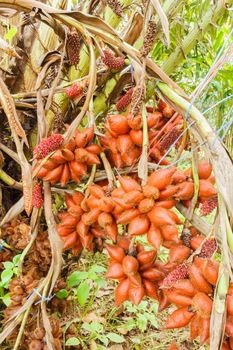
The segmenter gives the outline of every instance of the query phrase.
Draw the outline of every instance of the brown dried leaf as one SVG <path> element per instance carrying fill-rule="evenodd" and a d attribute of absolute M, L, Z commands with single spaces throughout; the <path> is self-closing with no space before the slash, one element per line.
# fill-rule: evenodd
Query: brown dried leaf
<path fill-rule="evenodd" d="M 83 317 L 82 321 L 85 322 L 89 323 L 95 321 L 96 321 L 100 323 L 104 324 L 106 323 L 106 319 L 103 317 L 97 315 L 93 312 L 91 312 L 89 313 Z"/>
<path fill-rule="evenodd" d="M 15 131 L 18 136 L 22 137 L 22 138 L 28 147 L 28 143 L 26 135 L 21 125 L 16 111 L 14 102 L 10 93 L 6 85 L 1 77 L 0 78 L 0 102 L 7 117 L 11 131 Z"/>
<path fill-rule="evenodd" d="M 19 201 L 14 204 L 8 211 L 4 217 L 0 224 L 0 228 L 2 226 L 16 217 L 24 210 L 24 197 L 22 196 Z"/>
<path fill-rule="evenodd" d="M 164 33 L 166 38 L 168 48 L 170 45 L 169 27 L 169 23 L 166 15 L 159 1 L 160 0 L 151 0 L 151 2 L 157 13 L 160 19 L 163 30 Z"/>
<path fill-rule="evenodd" d="M 107 350 L 123 350 L 123 346 L 118 344 L 117 345 L 113 345 Z"/>

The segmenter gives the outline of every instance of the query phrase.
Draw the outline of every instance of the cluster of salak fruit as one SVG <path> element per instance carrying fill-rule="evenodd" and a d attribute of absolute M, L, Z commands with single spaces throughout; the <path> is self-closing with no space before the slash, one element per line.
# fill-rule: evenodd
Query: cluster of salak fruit
<path fill-rule="evenodd" d="M 137 175 L 118 176 L 118 187 L 111 190 L 106 182 L 91 183 L 84 194 L 75 190 L 72 194 L 66 194 L 66 209 L 58 214 L 60 222 L 56 228 L 64 243 L 64 249 L 71 249 L 76 255 L 84 248 L 90 251 L 102 250 L 105 245 L 110 257 L 107 277 L 119 282 L 116 291 L 116 305 L 121 305 L 126 299 L 138 305 L 145 295 L 158 300 L 162 311 L 171 304 L 178 306 L 168 319 L 165 326 L 166 329 L 181 327 L 191 324 L 191 339 L 200 336 L 201 343 L 207 342 L 209 337 L 209 325 L 214 287 L 218 272 L 218 264 L 212 259 L 217 247 L 214 239 L 207 239 L 192 227 L 184 229 L 181 234 L 179 227 L 182 223 L 174 209 L 178 201 L 189 207 L 193 198 L 195 187 L 191 168 L 181 171 L 174 165 L 150 173 L 146 184 L 142 186 Z M 76 132 L 75 136 L 65 146 L 62 135 L 56 135 L 42 141 L 33 152 L 38 162 L 35 167 L 37 177 L 54 184 L 59 183 L 64 187 L 69 180 L 79 183 L 83 176 L 87 175 L 92 165 L 101 165 L 98 154 L 104 150 L 110 162 L 118 168 L 134 165 L 141 154 L 143 142 L 142 117 L 138 115 L 132 118 L 128 112 L 124 115 L 108 115 L 104 125 L 105 134 L 99 138 L 100 146 L 94 142 L 94 128 L 88 128 Z M 149 133 L 149 160 L 166 165 L 170 162 L 163 156 L 181 133 L 183 126 L 182 118 L 160 100 L 156 111 L 147 107 L 147 122 Z M 211 164 L 206 161 L 200 161 L 197 171 L 199 179 L 196 207 L 200 207 L 201 215 L 208 215 L 217 205 L 217 194 Z M 153 249 L 148 251 L 142 245 L 133 243 L 133 237 L 145 234 Z M 157 252 L 162 245 L 169 250 L 168 262 L 163 264 L 158 258 Z M 39 182 L 34 191 L 34 205 L 40 207 L 43 201 Z M 201 251 L 193 260 L 193 254 L 202 244 Z M 113 244 L 105 244 L 105 240 L 110 240 Z M 124 234 L 119 234 L 119 227 Z M 47 154 L 51 157 L 46 159 Z"/>
<path fill-rule="evenodd" d="M 104 127 L 105 132 L 104 136 L 99 138 L 102 145 L 107 152 L 108 157 L 112 165 L 118 168 L 122 168 L 127 166 L 131 166 L 137 162 L 140 157 L 143 143 L 142 116 L 138 115 L 132 118 L 130 111 L 124 115 L 118 114 L 112 115 L 108 115 Z M 169 148 L 177 139 L 181 133 L 183 128 L 183 118 L 179 115 L 175 115 L 174 121 L 171 119 L 174 114 L 174 110 L 160 102 L 158 104 L 158 108 L 154 110 L 150 107 L 147 107 L 147 120 L 149 144 L 149 151 L 148 160 L 152 162 L 160 162 L 161 165 L 165 165 L 170 164 L 164 155 Z"/>
<path fill-rule="evenodd" d="M 94 126 L 80 131 L 76 131 L 74 136 L 66 145 L 62 146 L 63 140 L 63 136 L 59 134 L 54 134 L 41 142 L 34 150 L 34 158 L 39 159 L 34 169 L 37 177 L 49 182 L 53 185 L 57 183 L 60 183 L 62 187 L 66 185 L 69 180 L 73 180 L 74 182 L 79 183 L 82 177 L 86 175 L 91 166 L 95 164 L 98 165 L 100 162 L 98 155 L 101 151 L 101 147 L 94 143 L 92 143 L 94 136 Z M 55 152 L 45 161 L 44 159 L 50 152 Z"/>
<path fill-rule="evenodd" d="M 67 210 L 59 213 L 60 222 L 58 226 L 58 231 L 63 241 L 65 249 L 73 249 L 75 254 L 83 248 L 93 250 L 96 245 L 103 247 L 104 240 L 112 240 L 113 244 L 105 244 L 110 257 L 108 271 L 106 276 L 119 282 L 115 292 L 116 306 L 128 300 L 138 305 L 145 295 L 160 301 L 160 311 L 173 304 L 179 308 L 171 314 L 166 323 L 165 329 L 183 327 L 191 323 L 191 339 L 199 336 L 202 343 L 207 342 L 209 337 L 208 333 L 214 286 L 216 282 L 218 271 L 218 264 L 213 260 L 213 255 L 217 248 L 215 240 L 211 239 L 205 240 L 205 237 L 192 227 L 179 233 L 178 225 L 183 224 L 173 209 L 178 201 L 188 206 L 194 194 L 194 185 L 190 168 L 183 172 L 175 167 L 165 169 L 160 169 L 151 173 L 146 184 L 141 186 L 136 176 L 118 176 L 119 186 L 109 193 L 109 186 L 93 184 L 89 186 L 86 195 L 76 191 L 72 194 L 66 194 L 66 200 Z M 211 174 L 212 168 L 208 161 L 203 161 L 198 164 L 199 189 L 197 205 L 216 197 L 216 191 Z M 141 244 L 132 245 L 132 237 L 147 234 L 147 240 L 154 250 L 145 250 Z M 162 245 L 169 249 L 168 263 L 164 264 L 157 258 L 157 252 Z M 201 251 L 195 259 L 190 261 L 193 252 L 201 246 Z M 125 233 L 118 235 L 119 224 Z"/>
<path fill-rule="evenodd" d="M 177 201 L 184 201 L 187 206 L 194 193 L 194 186 L 192 178 L 174 167 L 157 170 L 150 175 L 145 186 L 141 186 L 138 181 L 131 176 L 118 176 L 119 187 L 114 189 L 109 193 L 108 186 L 102 186 L 95 184 L 90 185 L 85 196 L 80 192 L 76 192 L 72 195 L 66 194 L 66 202 L 68 210 L 58 214 L 61 221 L 58 227 L 58 231 L 64 242 L 64 249 L 72 248 L 76 252 L 80 251 L 83 247 L 93 251 L 93 243 L 97 241 L 99 242 L 105 239 L 110 239 L 115 243 L 117 239 L 118 230 L 117 225 L 127 225 L 127 233 L 129 237 L 146 234 L 148 241 L 155 249 L 159 249 L 160 245 L 174 249 L 174 244 L 180 244 L 179 231 L 177 227 L 181 222 L 179 218 L 175 212 L 171 210 L 175 206 Z M 200 177 L 199 198 L 207 200 L 216 196 L 216 191 L 209 179 L 212 169 L 210 164 L 204 161 L 199 164 L 198 172 Z M 203 236 L 198 237 L 198 243 L 202 242 Z"/>
<path fill-rule="evenodd" d="M 193 340 L 199 337 L 201 344 L 208 343 L 210 332 L 210 320 L 213 304 L 214 290 L 218 277 L 218 272 L 219 264 L 213 259 L 208 259 L 196 257 L 193 263 L 188 265 L 186 278 L 177 279 L 166 293 L 166 297 L 169 303 L 176 304 L 177 308 L 168 318 L 165 325 L 165 329 L 170 329 L 184 327 L 190 324 L 190 338 Z M 231 283 L 228 290 L 226 301 L 226 323 L 224 339 L 220 350 L 233 350 L 233 283 Z M 169 348 L 169 350 L 179 350 L 179 348 L 174 341 Z"/>

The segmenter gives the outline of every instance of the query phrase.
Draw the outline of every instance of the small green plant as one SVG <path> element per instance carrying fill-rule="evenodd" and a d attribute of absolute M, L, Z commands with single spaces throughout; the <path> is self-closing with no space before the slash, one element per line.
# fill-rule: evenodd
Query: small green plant
<path fill-rule="evenodd" d="M 104 333 L 104 325 L 100 323 L 98 321 L 94 321 L 90 323 L 83 323 L 81 329 L 89 333 L 88 343 L 89 342 L 92 340 L 98 340 L 106 346 L 108 346 L 109 342 L 109 341 L 119 344 L 124 342 L 125 341 L 124 337 L 118 334 L 113 332 L 109 332 L 105 334 Z"/>
<path fill-rule="evenodd" d="M 125 312 L 127 315 L 126 320 L 126 324 L 123 326 L 129 331 L 130 331 L 134 329 L 138 329 L 142 332 L 145 332 L 148 327 L 149 323 L 152 327 L 158 328 L 157 316 L 158 308 L 158 303 L 154 302 L 150 304 L 147 300 L 143 300 L 138 306 L 133 305 L 129 302 L 125 302 Z"/>
<path fill-rule="evenodd" d="M 0 298 L 6 306 L 9 306 L 10 302 L 10 295 L 8 291 L 7 292 L 9 284 L 13 277 L 17 275 L 18 273 L 18 267 L 21 255 L 21 254 L 14 256 L 13 260 L 11 261 L 7 261 L 3 262 L 4 269 L 1 274 L 0 287 Z"/>
<path fill-rule="evenodd" d="M 56 296 L 61 299 L 65 299 L 69 296 L 73 297 L 77 297 L 78 303 L 79 301 L 80 306 L 84 306 L 91 293 L 94 295 L 99 288 L 106 286 L 106 283 L 102 274 L 106 271 L 106 268 L 100 265 L 95 264 L 87 271 L 75 271 L 68 276 L 67 283 L 67 289 L 62 289 L 56 293 Z"/>

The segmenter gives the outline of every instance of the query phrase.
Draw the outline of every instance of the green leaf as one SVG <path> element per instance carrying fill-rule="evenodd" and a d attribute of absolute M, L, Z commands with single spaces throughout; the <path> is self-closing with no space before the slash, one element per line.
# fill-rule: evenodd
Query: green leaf
<path fill-rule="evenodd" d="M 76 272 L 74 272 L 68 277 L 67 282 L 68 287 L 72 287 L 77 286 L 80 282 L 81 280 L 89 278 L 88 277 L 88 272 L 74 271 Z"/>
<path fill-rule="evenodd" d="M 79 339 L 75 337 L 72 337 L 68 339 L 65 344 L 67 346 L 75 346 L 80 344 L 80 343 Z"/>
<path fill-rule="evenodd" d="M 3 264 L 4 268 L 9 270 L 12 269 L 13 269 L 14 265 L 13 263 L 9 261 L 7 261 L 3 262 Z"/>
<path fill-rule="evenodd" d="M 62 289 L 60 290 L 56 293 L 56 297 L 60 299 L 66 299 L 68 296 L 68 291 L 66 289 Z"/>
<path fill-rule="evenodd" d="M 115 333 L 111 332 L 106 335 L 112 342 L 118 343 L 122 343 L 126 341 L 125 340 L 124 337 Z"/>
<path fill-rule="evenodd" d="M 82 328 L 86 330 L 91 333 L 98 333 L 96 334 L 103 332 L 103 327 L 98 321 L 94 321 L 90 323 L 84 323 L 82 326 Z"/>
<path fill-rule="evenodd" d="M 82 283 L 81 283 L 77 289 L 77 293 L 76 294 L 79 302 L 82 307 L 85 303 L 89 295 L 90 289 L 88 282 L 87 281 Z"/>
<path fill-rule="evenodd" d="M 6 294 L 2 297 L 2 299 L 4 304 L 8 307 L 11 303 L 10 294 L 8 293 Z"/>
<path fill-rule="evenodd" d="M 4 36 L 4 39 L 9 41 L 10 43 L 14 37 L 17 33 L 17 27 L 11 26 L 11 27 Z"/>
<path fill-rule="evenodd" d="M 19 262 L 20 262 L 21 254 L 17 254 L 19 255 L 14 256 L 13 261 L 14 265 L 17 266 L 18 266 Z"/>
<path fill-rule="evenodd" d="M 106 268 L 102 266 L 98 265 L 93 265 L 90 270 L 90 272 L 101 273 L 105 272 L 106 270 Z"/>
<path fill-rule="evenodd" d="M 5 286 L 11 279 L 13 275 L 13 271 L 11 270 L 4 270 L 1 275 L 1 279 L 4 285 Z"/>
<path fill-rule="evenodd" d="M 18 271 L 19 273 L 18 268 L 19 267 L 14 267 L 13 270 L 12 270 L 15 275 L 18 275 Z"/>
<path fill-rule="evenodd" d="M 107 346 L 109 342 L 108 338 L 106 336 L 102 335 L 99 334 L 97 337 L 105 346 Z"/>
<path fill-rule="evenodd" d="M 95 272 L 91 271 L 89 272 L 88 273 L 88 278 L 94 281 L 99 278 Z"/>

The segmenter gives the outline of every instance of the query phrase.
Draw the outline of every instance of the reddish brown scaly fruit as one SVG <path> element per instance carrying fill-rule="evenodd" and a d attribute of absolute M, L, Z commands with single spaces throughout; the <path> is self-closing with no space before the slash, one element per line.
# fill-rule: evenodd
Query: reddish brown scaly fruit
<path fill-rule="evenodd" d="M 153 299 L 158 300 L 159 298 L 157 293 L 157 289 L 155 283 L 150 281 L 146 279 L 143 279 L 143 287 L 144 285 L 146 295 Z"/>
<path fill-rule="evenodd" d="M 110 127 L 112 131 L 114 131 L 117 135 L 121 135 L 126 134 L 128 133 L 130 129 L 128 125 L 127 119 L 124 115 L 120 115 L 121 114 L 117 115 L 108 115 L 108 120 L 107 118 Z"/>
<path fill-rule="evenodd" d="M 190 323 L 190 339 L 192 340 L 196 339 L 199 335 L 200 318 L 200 316 L 196 314 L 192 319 Z"/>
<path fill-rule="evenodd" d="M 157 206 L 162 207 L 166 209 L 170 209 L 174 207 L 176 203 L 176 201 L 174 200 L 161 200 L 156 202 L 155 201 L 155 206 Z"/>
<path fill-rule="evenodd" d="M 137 258 L 138 261 L 140 265 L 142 265 L 150 263 L 154 261 L 156 257 L 156 252 L 155 250 L 152 250 L 148 251 L 142 251 L 138 253 Z"/>
<path fill-rule="evenodd" d="M 198 247 L 199 249 L 199 247 L 205 238 L 205 236 L 201 235 L 197 235 L 193 237 L 192 237 L 190 241 L 191 248 L 194 250 L 196 250 Z"/>
<path fill-rule="evenodd" d="M 190 311 L 189 311 L 188 307 L 183 307 L 176 310 L 168 317 L 164 329 L 168 329 L 181 328 L 187 326 L 191 320 L 194 315 L 194 313 Z"/>
<path fill-rule="evenodd" d="M 142 285 L 142 279 L 139 273 L 137 272 L 133 272 L 135 273 L 128 274 L 128 277 L 130 281 L 130 285 L 133 287 L 138 287 Z"/>
<path fill-rule="evenodd" d="M 190 306 L 192 303 L 192 298 L 188 296 L 184 295 L 181 294 L 183 293 L 178 293 L 177 291 L 171 290 L 166 290 L 165 292 L 167 296 L 170 303 L 174 304 L 179 307 Z"/>
<path fill-rule="evenodd" d="M 199 257 L 204 258 L 208 258 L 212 257 L 217 248 L 217 243 L 215 239 L 207 239 L 203 244 L 201 250 L 201 251 L 198 255 Z"/>
<path fill-rule="evenodd" d="M 136 305 L 138 305 L 141 301 L 145 295 L 145 290 L 143 286 L 136 287 L 132 287 L 132 285 L 129 290 L 129 298 L 132 303 Z"/>
<path fill-rule="evenodd" d="M 161 312 L 167 308 L 170 304 L 170 302 L 169 302 L 167 297 L 164 291 L 162 290 L 160 290 L 159 299 L 159 306 L 158 311 Z"/>
<path fill-rule="evenodd" d="M 208 179 L 210 176 L 212 172 L 212 166 L 208 161 L 204 160 L 204 161 L 199 162 L 198 167 L 198 175 L 200 179 Z"/>
<path fill-rule="evenodd" d="M 140 147 L 142 146 L 143 142 L 143 134 L 142 130 L 130 130 L 130 133 L 129 134 L 134 144 Z"/>
<path fill-rule="evenodd" d="M 142 214 L 132 220 L 129 225 L 128 229 L 128 233 L 130 236 L 141 235 L 146 234 L 150 226 L 150 222 L 147 216 Z"/>
<path fill-rule="evenodd" d="M 182 171 L 178 170 L 176 170 L 176 171 L 172 176 L 172 184 L 176 185 L 185 181 L 186 180 L 186 176 Z"/>
<path fill-rule="evenodd" d="M 178 200 L 188 200 L 192 198 L 194 193 L 194 186 L 193 182 L 190 182 L 186 181 L 177 185 L 177 190 L 174 195 L 174 198 Z"/>
<path fill-rule="evenodd" d="M 160 270 L 155 267 L 151 267 L 146 270 L 141 272 L 142 277 L 151 281 L 157 281 L 161 280 L 164 276 L 165 275 L 163 271 Z"/>
<path fill-rule="evenodd" d="M 66 88 L 66 94 L 69 98 L 74 99 L 72 98 L 77 98 L 83 95 L 84 91 L 84 89 L 82 85 L 75 83 L 70 86 Z"/>
<path fill-rule="evenodd" d="M 233 350 L 233 337 L 230 337 L 229 340 L 229 345 L 231 350 Z"/>
<path fill-rule="evenodd" d="M 173 288 L 178 292 L 183 294 L 184 295 L 192 297 L 194 296 L 196 292 L 197 292 L 189 279 L 181 279 L 179 280 L 173 284 Z"/>
<path fill-rule="evenodd" d="M 128 120 L 128 124 L 131 129 L 136 130 L 140 130 L 142 127 L 142 118 L 140 114 L 138 114 L 134 116 L 130 114 L 129 114 L 127 118 Z"/>
<path fill-rule="evenodd" d="M 190 265 L 189 267 L 188 274 L 189 272 L 189 277 L 194 287 L 201 292 L 208 294 L 210 294 L 212 291 L 212 287 L 210 283 L 205 279 L 200 270 L 197 266 L 194 265 Z"/>
<path fill-rule="evenodd" d="M 216 196 L 217 192 L 215 188 L 209 180 L 208 179 L 206 180 L 199 180 L 199 197 L 204 198 L 202 197 L 206 198 L 214 196 Z"/>
<path fill-rule="evenodd" d="M 171 168 L 164 169 L 160 169 L 154 172 L 149 176 L 148 181 L 148 185 L 150 185 L 154 186 L 160 190 L 162 190 L 171 183 L 172 179 L 172 175 L 175 173 L 176 169 L 175 167 L 169 167 Z"/>
<path fill-rule="evenodd" d="M 222 344 L 221 350 L 230 350 L 230 349 L 227 342 L 225 340 Z"/>
<path fill-rule="evenodd" d="M 41 159 L 45 157 L 50 153 L 54 151 L 60 147 L 62 145 L 63 141 L 64 140 L 62 135 L 60 134 L 54 134 L 43 140 L 34 148 L 33 153 L 34 157 L 37 159 Z"/>
<path fill-rule="evenodd" d="M 145 185 L 142 189 L 143 191 L 143 195 L 148 198 L 153 198 L 155 200 L 159 198 L 160 193 L 158 189 L 154 186 L 149 185 Z"/>
<path fill-rule="evenodd" d="M 139 211 L 142 213 L 146 213 L 150 211 L 151 211 L 154 206 L 154 199 L 152 198 L 145 198 L 141 200 L 138 206 Z"/>
<path fill-rule="evenodd" d="M 139 266 L 137 259 L 132 256 L 128 256 L 130 255 L 126 256 L 125 256 L 122 261 L 122 267 L 125 274 L 128 275 L 134 273 L 138 270 Z"/>
<path fill-rule="evenodd" d="M 208 318 L 201 318 L 200 321 L 199 327 L 200 343 L 202 344 L 206 343 L 208 341 L 210 334 L 210 317 Z"/>
<path fill-rule="evenodd" d="M 133 207 L 137 205 L 142 201 L 144 197 L 142 192 L 138 191 L 132 191 L 128 193 L 127 193 L 123 196 L 123 200 L 125 204 L 130 206 Z"/>
<path fill-rule="evenodd" d="M 127 224 L 131 222 L 132 220 L 140 215 L 140 213 L 139 209 L 134 208 L 132 209 L 125 210 L 118 216 L 117 221 L 117 223 L 120 224 Z"/>
<path fill-rule="evenodd" d="M 232 316 L 228 316 L 227 319 L 226 323 L 225 334 L 230 337 L 233 337 L 233 318 Z"/>
<path fill-rule="evenodd" d="M 209 214 L 216 208 L 217 208 L 218 204 L 218 200 L 217 196 L 215 196 L 207 199 L 202 203 L 200 212 L 202 216 L 210 215 Z"/>
<path fill-rule="evenodd" d="M 164 239 L 168 241 L 172 241 L 176 243 L 178 243 L 179 239 L 178 237 L 179 233 L 178 229 L 177 229 L 176 225 L 164 225 L 160 227 L 160 229 L 161 233 Z"/>
<path fill-rule="evenodd" d="M 111 258 L 115 260 L 116 261 L 121 263 L 125 256 L 125 252 L 124 251 L 121 247 L 117 246 L 113 246 L 113 245 L 108 244 L 107 243 L 106 248 Z"/>
<path fill-rule="evenodd" d="M 38 183 L 33 187 L 32 196 L 32 203 L 34 207 L 39 209 L 40 208 L 42 207 L 43 203 L 42 186 L 40 183 Z"/>
<path fill-rule="evenodd" d="M 105 65 L 111 69 L 118 70 L 122 69 L 124 67 L 125 61 L 124 57 L 115 57 L 113 53 L 108 50 L 103 50 L 103 53 L 102 60 Z"/>
<path fill-rule="evenodd" d="M 175 268 L 175 269 L 168 274 L 162 282 L 161 287 L 164 288 L 168 288 L 172 286 L 178 281 L 182 279 L 184 279 L 188 277 L 188 265 L 184 263 Z"/>
<path fill-rule="evenodd" d="M 227 313 L 229 316 L 233 316 L 233 295 L 227 295 L 226 305 L 227 309 Z"/>
<path fill-rule="evenodd" d="M 160 227 L 166 225 L 173 225 L 176 223 L 170 210 L 161 207 L 157 207 L 155 206 L 148 214 L 148 216 L 150 220 L 156 227 Z"/>
<path fill-rule="evenodd" d="M 106 276 L 106 278 L 117 279 L 125 277 L 125 275 L 121 264 L 117 262 L 114 263 L 113 263 L 109 266 Z"/>
<path fill-rule="evenodd" d="M 163 239 L 160 229 L 156 227 L 152 224 L 151 225 L 148 231 L 147 236 L 148 243 L 152 245 L 154 248 L 158 250 L 160 247 L 162 243 Z"/>
<path fill-rule="evenodd" d="M 123 190 L 126 192 L 136 191 L 140 191 L 142 190 L 140 184 L 134 179 L 129 176 L 119 176 L 117 177 Z M 115 192 L 116 194 L 116 190 L 115 189 L 112 193 L 113 196 Z M 120 193 L 119 195 L 121 198 L 122 194 L 122 193 Z M 118 188 L 117 190 L 119 190 Z"/>
<path fill-rule="evenodd" d="M 128 278 L 124 279 L 120 282 L 115 291 L 115 302 L 116 306 L 120 306 L 123 302 L 129 299 L 129 294 L 130 282 Z"/>
<path fill-rule="evenodd" d="M 183 245 L 173 245 L 175 246 L 171 247 L 169 254 L 169 262 L 172 263 L 174 262 L 179 264 L 186 260 L 191 254 L 191 249 Z"/>
<path fill-rule="evenodd" d="M 197 312 L 202 318 L 209 318 L 212 310 L 213 301 L 205 294 L 205 293 L 199 292 L 194 295 L 192 302 L 192 306 L 193 310 Z"/>
<path fill-rule="evenodd" d="M 130 88 L 124 95 L 119 98 L 116 104 L 116 108 L 118 111 L 122 111 L 131 103 L 133 92 L 133 88 Z"/>
<path fill-rule="evenodd" d="M 202 271 L 203 275 L 207 281 L 211 284 L 215 286 L 217 282 L 218 276 L 219 267 L 219 263 L 215 261 L 207 260 L 206 262 L 205 260 L 203 267 L 202 266 Z"/>

